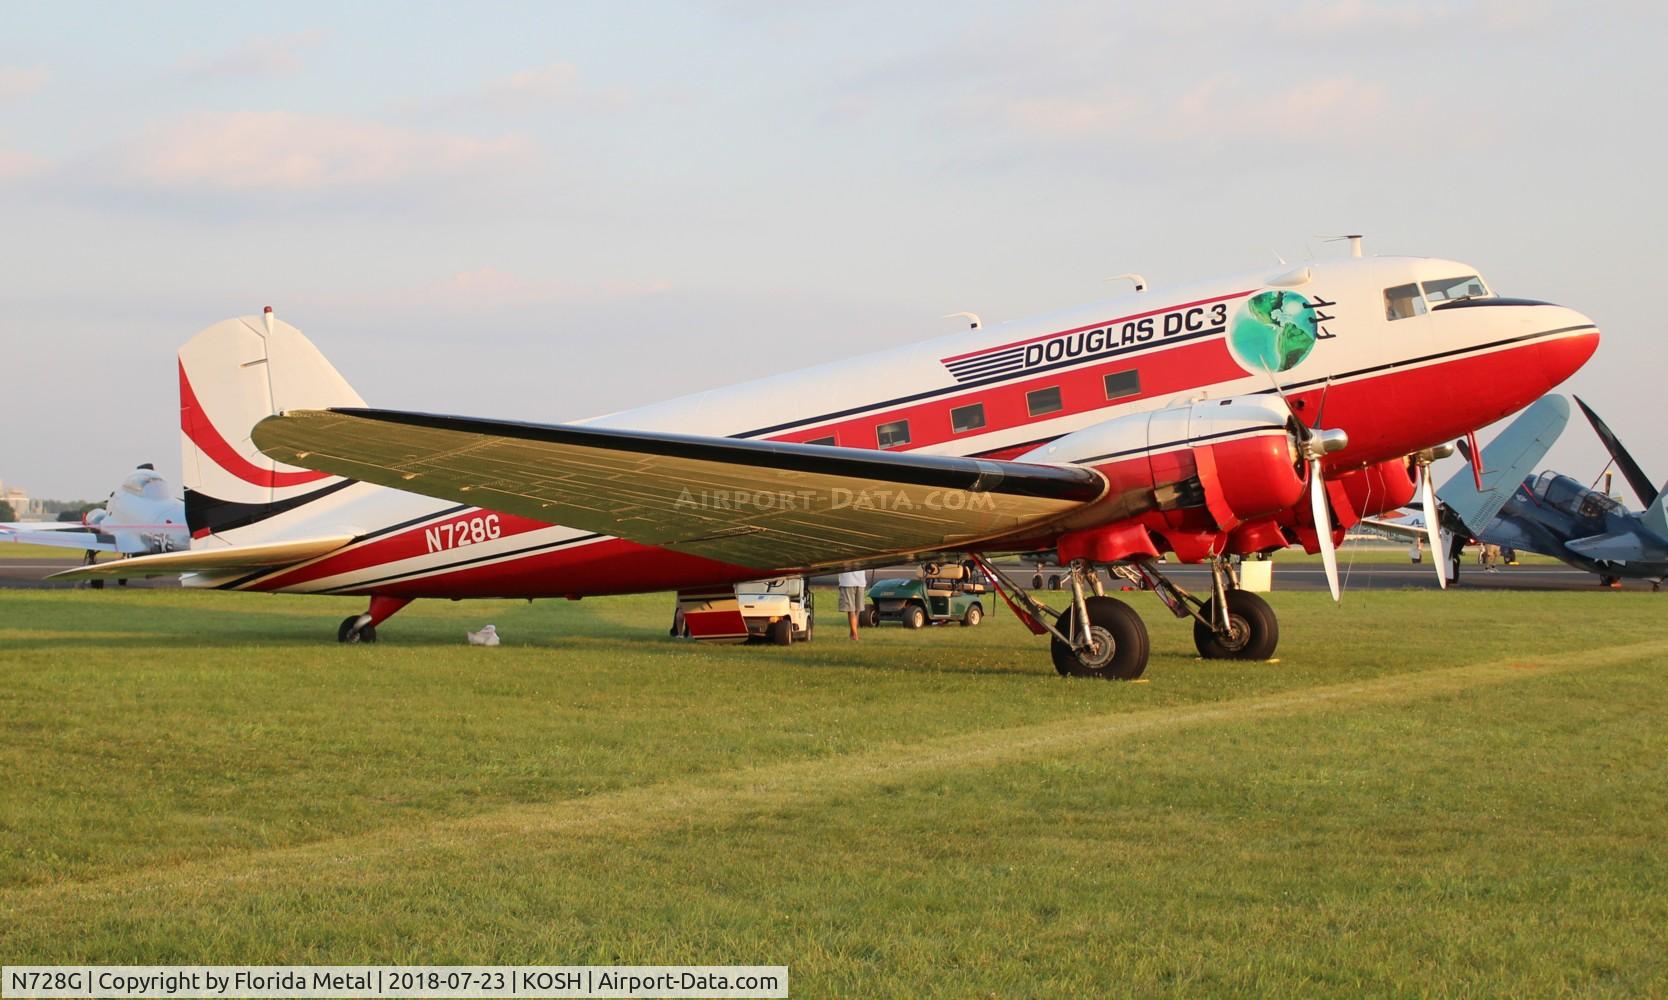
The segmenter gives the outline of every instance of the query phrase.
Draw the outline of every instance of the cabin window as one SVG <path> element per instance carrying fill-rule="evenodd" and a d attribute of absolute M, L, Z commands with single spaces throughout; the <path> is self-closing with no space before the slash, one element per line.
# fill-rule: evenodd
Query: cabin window
<path fill-rule="evenodd" d="M 985 415 L 982 403 L 977 403 L 955 408 L 950 411 L 950 415 L 953 432 L 958 434 L 982 428 L 986 425 Z"/>
<path fill-rule="evenodd" d="M 1059 411 L 1063 408 L 1061 389 L 1057 386 L 1034 391 L 1027 394 L 1027 404 L 1029 416 L 1034 417 Z"/>
<path fill-rule="evenodd" d="M 825 446 L 836 446 L 836 437 L 831 435 L 808 440 L 805 444 Z"/>
<path fill-rule="evenodd" d="M 1477 297 L 1483 297 L 1489 294 L 1478 275 L 1470 275 L 1424 282 L 1422 286 L 1425 296 L 1432 303 L 1453 301 Z"/>
<path fill-rule="evenodd" d="M 910 440 L 908 420 L 899 420 L 878 425 L 876 429 L 878 447 L 883 449 L 900 447 L 908 444 Z"/>
<path fill-rule="evenodd" d="M 1139 374 L 1135 369 L 1107 374 L 1104 378 L 1105 393 L 1107 400 L 1111 400 L 1141 394 Z"/>
<path fill-rule="evenodd" d="M 1426 314 L 1425 302 L 1416 283 L 1386 288 L 1384 293 L 1387 319 L 1392 321 Z"/>

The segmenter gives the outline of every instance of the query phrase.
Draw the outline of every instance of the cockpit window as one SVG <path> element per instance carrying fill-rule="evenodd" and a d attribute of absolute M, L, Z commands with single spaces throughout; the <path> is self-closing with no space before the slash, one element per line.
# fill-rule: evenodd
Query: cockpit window
<path fill-rule="evenodd" d="M 1490 294 L 1479 276 L 1475 275 L 1464 276 L 1423 282 L 1423 288 L 1426 298 L 1433 303 L 1438 303 L 1486 296 Z"/>
<path fill-rule="evenodd" d="M 1426 304 L 1416 284 L 1406 284 L 1385 289 L 1384 294 L 1387 319 L 1394 321 L 1426 314 Z"/>
<path fill-rule="evenodd" d="M 1616 500 L 1599 492 L 1590 490 L 1583 497 L 1578 512 L 1580 516 L 1588 518 L 1599 517 L 1618 510 L 1621 506 Z"/>

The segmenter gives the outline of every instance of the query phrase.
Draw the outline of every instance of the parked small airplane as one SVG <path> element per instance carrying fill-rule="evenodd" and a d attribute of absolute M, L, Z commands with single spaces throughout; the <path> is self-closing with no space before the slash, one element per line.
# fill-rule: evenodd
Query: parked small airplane
<path fill-rule="evenodd" d="M 1497 296 L 1469 265 L 1436 259 L 1361 256 L 1357 239 L 1350 256 L 1158 293 L 1149 290 L 1028 321 L 987 327 L 563 426 L 369 409 L 309 340 L 271 315 L 228 320 L 201 332 L 180 350 L 182 444 L 193 549 L 74 571 L 75 575 L 186 573 L 185 584 L 230 589 L 368 595 L 369 609 L 340 623 L 340 641 L 373 641 L 376 627 L 415 597 L 579 597 L 672 589 L 697 594 L 740 581 L 970 554 L 1033 633 L 1050 636 L 1053 665 L 1064 675 L 1131 678 L 1145 670 L 1147 628 L 1130 607 L 1099 592 L 1097 564 L 1145 582 L 1179 618 L 1192 618 L 1196 644 L 1205 657 L 1267 659 L 1279 640 L 1275 613 L 1259 596 L 1233 587 L 1227 557 L 1299 544 L 1322 555 L 1337 596 L 1336 547 L 1346 527 L 1430 493 L 1430 447 L 1516 412 L 1576 371 L 1595 350 L 1600 332 L 1588 317 L 1562 306 Z M 1070 608 L 1052 610 L 989 565 L 986 554 L 1053 549 L 1069 573 Z M 1200 599 L 1162 575 L 1159 552 L 1213 565 L 1212 594 Z"/>
<path fill-rule="evenodd" d="M 1566 475 L 1550 471 L 1530 474 L 1565 427 L 1569 413 L 1568 401 L 1555 395 L 1543 398 L 1507 427 L 1482 453 L 1488 490 L 1476 492 L 1470 471 L 1460 472 L 1437 491 L 1444 540 L 1453 539 L 1448 551 L 1451 575 L 1457 577 L 1461 553 L 1468 540 L 1552 556 L 1571 566 L 1597 574 L 1602 585 L 1611 585 L 1623 578 L 1650 579 L 1656 591 L 1668 574 L 1668 491 L 1659 492 L 1610 429 L 1582 399 L 1575 400 L 1646 509 L 1641 513 L 1628 512 L 1619 501 Z M 1408 536 L 1424 525 L 1423 517 L 1399 522 L 1369 519 L 1369 524 Z"/>
<path fill-rule="evenodd" d="M 128 474 L 102 507 L 88 511 L 79 522 L 14 522 L 0 524 L 0 541 L 62 547 L 85 551 L 90 565 L 100 553 L 118 553 L 125 556 L 173 552 L 189 548 L 190 536 L 183 500 L 172 496 L 166 480 L 147 462 Z"/>

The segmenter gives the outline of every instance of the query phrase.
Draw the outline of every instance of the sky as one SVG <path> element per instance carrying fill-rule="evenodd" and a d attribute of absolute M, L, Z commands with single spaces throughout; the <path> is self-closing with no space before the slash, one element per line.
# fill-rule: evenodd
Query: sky
<path fill-rule="evenodd" d="M 1565 386 L 1593 403 L 1658 483 L 1668 477 L 1668 439 L 1661 435 L 1667 151 L 1659 109 L 1668 95 L 1667 14 L 1659 3 L 1294 1 L 1284 3 L 606 4 L 30 4 L 0 4 L 0 479 L 44 498 L 102 497 L 141 460 L 178 482 L 176 348 L 200 328 L 269 305 L 308 334 L 372 405 L 556 423 L 948 332 L 947 312 L 975 310 L 990 324 L 1106 297 L 1105 276 L 1138 270 L 1155 288 L 1342 252 L 1326 235 L 1364 232 L 1368 252 L 1445 256 L 1473 263 L 1500 293 L 1562 302 L 1593 316 L 1605 333 L 1597 357 Z M 1591 481 L 1606 457 L 1578 417 L 1545 463 Z"/>

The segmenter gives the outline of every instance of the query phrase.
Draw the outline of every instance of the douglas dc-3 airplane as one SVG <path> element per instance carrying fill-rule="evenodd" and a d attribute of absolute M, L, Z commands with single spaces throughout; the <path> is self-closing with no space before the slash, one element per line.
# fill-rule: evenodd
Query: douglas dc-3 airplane
<path fill-rule="evenodd" d="M 565 426 L 370 409 L 301 333 L 271 316 L 227 320 L 201 332 L 180 350 L 182 443 L 192 550 L 71 571 L 78 575 L 186 572 L 185 584 L 225 589 L 368 595 L 368 611 L 341 622 L 339 640 L 372 641 L 377 626 L 416 597 L 570 597 L 676 589 L 684 599 L 711 597 L 705 616 L 685 616 L 695 636 L 733 636 L 744 629 L 729 585 L 739 581 L 966 553 L 983 565 L 1024 623 L 1049 639 L 1061 674 L 1132 679 L 1146 667 L 1148 632 L 1130 607 L 1099 592 L 1097 564 L 1147 583 L 1179 617 L 1190 617 L 1203 656 L 1266 659 L 1276 649 L 1277 620 L 1264 600 L 1234 587 L 1226 557 L 1298 544 L 1323 554 L 1337 596 L 1335 545 L 1348 525 L 1430 494 L 1429 448 L 1519 410 L 1576 371 L 1594 352 L 1600 333 L 1589 318 L 1563 306 L 1496 296 L 1470 266 L 1449 260 L 1359 256 L 1349 258 L 1291 266 L 1161 293 L 1145 291 L 1040 318 L 978 329 Z M 985 554 L 1053 549 L 1070 572 L 1071 606 L 1055 613 L 987 564 Z M 1159 552 L 1214 566 L 1210 599 L 1191 596 L 1159 572 Z"/>
<path fill-rule="evenodd" d="M 17 522 L 0 524 L 0 542 L 13 542 L 69 548 L 85 551 L 90 564 L 101 551 L 130 556 L 187 549 L 191 543 L 183 502 L 172 495 L 167 482 L 148 462 L 127 475 L 102 508 L 91 509 L 79 522 Z"/>

